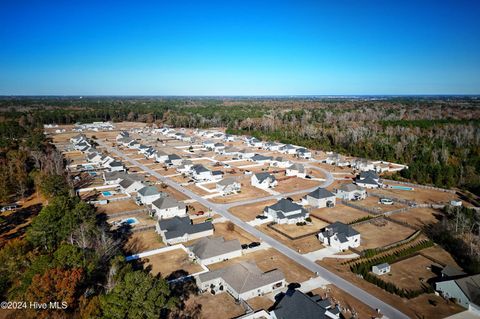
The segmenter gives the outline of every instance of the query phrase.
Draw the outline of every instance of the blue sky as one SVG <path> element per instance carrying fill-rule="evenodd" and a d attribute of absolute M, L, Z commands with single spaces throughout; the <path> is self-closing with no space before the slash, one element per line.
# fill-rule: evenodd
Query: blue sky
<path fill-rule="evenodd" d="M 1 0 L 0 5 L 0 95 L 261 95 L 366 94 L 480 94 L 480 1 L 389 1 L 385 0 L 287 1 L 183 1 L 179 0 L 161 1 L 55 1 Z"/>

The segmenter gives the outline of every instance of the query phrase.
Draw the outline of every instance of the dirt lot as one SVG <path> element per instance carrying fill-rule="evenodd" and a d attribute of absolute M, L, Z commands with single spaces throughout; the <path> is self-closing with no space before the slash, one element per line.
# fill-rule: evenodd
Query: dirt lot
<path fill-rule="evenodd" d="M 331 208 L 319 208 L 311 210 L 310 213 L 312 215 L 328 221 L 331 223 L 338 221 L 345 223 L 348 223 L 363 217 L 369 216 L 369 214 L 363 211 L 340 204 L 337 202 L 336 206 Z"/>
<path fill-rule="evenodd" d="M 421 228 L 423 226 L 436 223 L 443 214 L 441 211 L 435 209 L 429 208 L 415 208 L 409 210 L 405 212 L 400 213 L 391 215 L 391 218 L 407 223 L 413 226 Z"/>
<path fill-rule="evenodd" d="M 243 308 L 240 304 L 236 304 L 232 296 L 227 293 L 222 293 L 215 295 L 213 295 L 208 292 L 197 296 L 191 295 L 189 299 L 185 302 L 187 307 L 192 307 L 196 304 L 201 304 L 201 313 L 199 318 L 206 319 L 233 318 L 243 315 L 245 312 Z"/>
<path fill-rule="evenodd" d="M 378 213 L 382 213 L 402 208 L 407 207 L 406 205 L 394 202 L 392 205 L 388 205 L 380 204 L 379 202 L 379 198 L 372 196 L 370 196 L 363 200 L 357 201 L 356 200 L 355 204 L 363 207 L 373 209 L 377 211 Z"/>
<path fill-rule="evenodd" d="M 244 200 L 249 199 L 270 196 L 267 192 L 251 185 L 249 180 L 241 183 L 241 189 L 240 193 L 226 196 L 221 196 L 212 198 L 211 201 L 217 203 L 230 203 Z"/>
<path fill-rule="evenodd" d="M 147 230 L 149 231 L 138 232 L 130 234 L 127 242 L 125 243 L 124 248 L 128 253 L 133 254 L 164 247 L 166 245 L 162 241 L 161 237 L 153 230 Z"/>
<path fill-rule="evenodd" d="M 131 200 L 125 200 L 123 201 L 118 201 L 109 203 L 105 205 L 96 205 L 98 212 L 108 214 L 106 215 L 127 211 L 142 209 L 143 207 L 136 204 Z"/>
<path fill-rule="evenodd" d="M 227 223 L 215 223 L 214 226 L 214 234 L 217 238 L 217 236 L 222 236 L 227 240 L 237 239 L 239 240 L 241 244 L 251 243 L 253 241 L 257 241 L 258 239 L 236 226 L 235 226 L 233 231 L 229 231 L 227 228 L 228 221 Z"/>
<path fill-rule="evenodd" d="M 417 201 L 415 202 L 419 203 L 448 203 L 452 200 L 458 199 L 457 195 L 451 193 L 433 190 L 429 189 L 417 188 L 414 187 L 413 191 L 402 190 L 390 189 L 378 189 L 374 190 L 375 193 L 384 194 L 387 196 L 399 198 L 407 200 Z M 406 186 L 404 185 L 398 185 L 401 186 Z M 395 185 L 394 183 L 390 185 Z"/>
<path fill-rule="evenodd" d="M 279 181 L 277 186 L 273 189 L 276 191 L 280 193 L 291 192 L 314 187 L 321 184 L 319 183 L 321 182 L 317 181 L 311 180 L 294 177 L 295 178 L 286 179 L 288 180 Z"/>
<path fill-rule="evenodd" d="M 274 228 L 282 232 L 287 234 L 291 237 L 295 238 L 306 234 L 313 233 L 313 232 L 318 233 L 319 230 L 328 225 L 327 223 L 315 218 L 312 218 L 312 220 L 311 224 L 306 225 L 302 226 L 298 226 L 295 224 L 281 224 L 283 225 L 276 224 L 272 226 Z"/>
<path fill-rule="evenodd" d="M 274 205 L 277 201 L 275 200 L 267 200 L 269 201 L 265 201 L 252 204 L 239 206 L 229 209 L 230 212 L 244 221 L 250 221 L 254 219 L 258 215 L 263 213 L 263 209 L 267 206 Z"/>
<path fill-rule="evenodd" d="M 314 274 L 285 256 L 274 249 L 271 248 L 266 250 L 261 250 L 250 253 L 237 258 L 214 264 L 207 266 L 212 270 L 226 267 L 232 264 L 247 260 L 255 261 L 258 267 L 263 271 L 268 271 L 276 268 L 284 272 L 287 282 L 302 282 L 309 279 L 314 276 Z"/>
<path fill-rule="evenodd" d="M 422 288 L 422 283 L 427 284 L 427 280 L 437 276 L 431 270 L 432 265 L 440 268 L 440 265 L 433 263 L 431 260 L 420 255 L 417 255 L 410 258 L 391 264 L 391 272 L 378 277 L 385 281 L 393 283 L 400 288 L 412 290 L 417 290 Z"/>
<path fill-rule="evenodd" d="M 361 245 L 358 249 L 367 249 L 380 247 L 391 244 L 404 239 L 411 235 L 414 231 L 411 229 L 385 220 L 384 226 L 376 226 L 377 221 L 373 221 L 352 227 L 361 234 Z M 378 225 L 384 224 L 382 223 L 378 223 Z"/>
<path fill-rule="evenodd" d="M 354 311 L 359 316 L 356 318 L 374 318 L 376 315 L 376 311 L 346 292 L 340 289 L 334 285 L 330 284 L 323 288 L 318 288 L 313 290 L 311 294 L 318 295 L 323 298 L 330 298 L 333 302 L 338 304 L 342 307 L 349 310 L 342 312 L 342 313 L 346 319 L 352 318 L 352 312 Z"/>
<path fill-rule="evenodd" d="M 157 275 L 159 272 L 164 278 L 169 276 L 173 272 L 177 270 L 183 270 L 189 273 L 189 274 L 193 274 L 202 271 L 202 267 L 196 263 L 192 262 L 189 258 L 187 253 L 181 249 L 177 249 L 171 251 L 146 257 L 141 259 L 144 263 L 144 268 L 151 267 L 150 271 L 153 275 Z"/>
<path fill-rule="evenodd" d="M 302 253 L 306 253 L 318 250 L 324 248 L 324 247 L 315 235 L 308 236 L 300 239 L 291 240 L 279 233 L 271 229 L 264 224 L 256 227 L 266 234 L 276 239 L 291 248 L 298 252 Z"/>
<path fill-rule="evenodd" d="M 274 302 L 269 298 L 265 296 L 260 296 L 258 297 L 257 297 L 249 299 L 247 303 L 252 307 L 254 311 L 263 310 L 267 310 L 271 307 L 273 306 Z"/>

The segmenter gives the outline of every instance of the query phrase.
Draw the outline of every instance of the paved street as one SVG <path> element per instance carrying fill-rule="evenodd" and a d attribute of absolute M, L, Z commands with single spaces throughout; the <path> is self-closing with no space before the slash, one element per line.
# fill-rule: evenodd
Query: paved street
<path fill-rule="evenodd" d="M 311 191 L 317 188 L 318 186 L 311 189 L 256 199 L 249 200 L 228 205 L 212 203 L 206 199 L 183 187 L 179 184 L 163 176 L 146 166 L 131 158 L 122 152 L 105 144 L 100 141 L 96 141 L 110 152 L 137 166 L 176 190 L 193 199 L 233 222 L 237 226 L 248 232 L 271 246 L 286 256 L 290 258 L 334 285 L 350 294 L 374 309 L 379 309 L 387 318 L 409 318 L 407 316 L 395 308 L 356 286 L 346 280 L 324 268 L 283 244 L 274 239 L 230 213 L 227 208 L 266 200 Z M 328 172 L 320 168 L 326 174 L 326 181 L 320 186 L 325 187 L 331 184 L 334 180 L 332 175 Z"/>

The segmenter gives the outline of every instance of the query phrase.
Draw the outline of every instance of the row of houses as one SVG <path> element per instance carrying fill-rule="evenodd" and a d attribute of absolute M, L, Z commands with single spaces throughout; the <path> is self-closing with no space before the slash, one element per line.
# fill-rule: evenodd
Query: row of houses
<path fill-rule="evenodd" d="M 110 131 L 114 129 L 114 125 L 110 122 L 94 122 L 92 123 L 86 123 L 84 124 L 76 123 L 73 129 L 71 130 L 75 132 L 90 131 L 97 131 L 95 132 L 102 131 Z"/>
<path fill-rule="evenodd" d="M 73 144 L 74 149 L 80 151 L 85 154 L 88 163 L 83 165 L 87 169 L 100 169 L 112 172 L 119 171 L 125 171 L 126 169 L 122 162 L 113 158 L 113 157 L 103 154 L 93 147 L 85 135 L 80 134 L 70 138 L 70 142 Z"/>

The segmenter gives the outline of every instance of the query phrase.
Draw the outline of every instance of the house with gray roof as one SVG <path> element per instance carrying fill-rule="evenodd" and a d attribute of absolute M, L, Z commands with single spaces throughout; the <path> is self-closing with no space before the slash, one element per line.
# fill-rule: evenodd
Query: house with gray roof
<path fill-rule="evenodd" d="M 286 286 L 286 281 L 283 272 L 277 269 L 265 272 L 259 269 L 255 263 L 250 261 L 243 261 L 224 268 L 222 268 L 201 274 L 197 278 L 197 285 L 201 291 L 213 291 L 213 293 L 229 292 L 236 300 L 247 300 L 259 296 L 280 290 Z"/>
<path fill-rule="evenodd" d="M 443 297 L 447 299 L 453 299 L 456 303 L 474 313 L 480 316 L 480 274 L 470 276 L 465 276 L 461 278 L 453 279 L 449 279 L 442 281 L 436 282 L 435 287 L 436 291 L 440 292 Z"/>
<path fill-rule="evenodd" d="M 186 205 L 182 202 L 177 201 L 175 198 L 169 196 L 165 196 L 157 199 L 152 202 L 152 209 L 154 212 L 157 219 L 166 219 L 171 218 L 176 216 L 183 217 L 187 215 L 187 210 Z"/>
<path fill-rule="evenodd" d="M 171 245 L 213 235 L 213 225 L 211 222 L 207 222 L 195 224 L 192 224 L 191 220 L 187 217 L 179 217 L 178 216 L 168 219 L 161 220 L 157 223 L 156 228 L 157 233 L 159 233 L 162 238 L 164 242 Z"/>
<path fill-rule="evenodd" d="M 241 185 L 235 178 L 231 177 L 226 177 L 228 178 L 224 178 L 216 183 L 216 188 L 217 192 L 222 193 L 220 194 L 227 195 L 234 194 L 239 192 L 241 188 Z"/>
<path fill-rule="evenodd" d="M 311 151 L 305 148 L 298 148 L 296 151 L 297 156 L 301 158 L 308 159 L 312 158 L 312 154 Z"/>
<path fill-rule="evenodd" d="M 182 158 L 176 154 L 171 154 L 167 156 L 167 158 L 164 163 L 168 166 L 178 166 L 182 164 Z"/>
<path fill-rule="evenodd" d="M 355 184 L 343 184 L 338 188 L 337 188 L 335 192 L 337 197 L 344 200 L 361 200 L 366 198 L 367 194 L 366 189 L 359 186 Z"/>
<path fill-rule="evenodd" d="M 305 178 L 306 174 L 305 166 L 299 163 L 295 163 L 286 168 L 286 176 L 294 176 L 302 178 Z"/>
<path fill-rule="evenodd" d="M 133 179 L 128 176 L 124 178 L 119 182 L 119 187 L 122 192 L 126 194 L 130 194 L 136 192 L 145 187 L 145 184 L 140 180 Z"/>
<path fill-rule="evenodd" d="M 275 167 L 282 168 L 286 168 L 292 165 L 292 164 L 288 159 L 281 157 L 274 157 L 270 162 L 270 166 Z"/>
<path fill-rule="evenodd" d="M 281 152 L 285 154 L 289 154 L 293 155 L 296 154 L 296 150 L 297 148 L 290 144 L 287 144 L 279 148 L 280 152 Z"/>
<path fill-rule="evenodd" d="M 242 256 L 242 248 L 240 243 L 238 239 L 229 240 L 227 241 L 222 237 L 203 237 L 195 242 L 192 246 L 186 248 L 191 252 L 189 254 L 191 258 L 199 260 L 202 264 L 207 265 L 219 262 L 238 257 Z"/>
<path fill-rule="evenodd" d="M 305 196 L 305 200 L 306 204 L 316 208 L 334 207 L 336 203 L 336 198 L 334 194 L 324 188 L 320 187 Z"/>
<path fill-rule="evenodd" d="M 255 154 L 254 156 L 250 158 L 250 160 L 260 164 L 265 164 L 270 162 L 270 161 L 274 158 L 270 156 L 266 156 L 259 154 Z"/>
<path fill-rule="evenodd" d="M 208 181 L 213 179 L 212 172 L 212 171 L 208 169 L 204 166 L 201 164 L 196 164 L 191 167 L 191 173 L 193 178 L 197 181 Z"/>
<path fill-rule="evenodd" d="M 164 193 L 159 192 L 157 188 L 154 186 L 146 186 L 138 190 L 137 195 L 138 193 L 138 200 L 145 205 L 150 204 L 159 198 L 168 196 Z"/>
<path fill-rule="evenodd" d="M 341 251 L 347 250 L 351 247 L 355 248 L 360 246 L 361 237 L 359 233 L 349 225 L 345 224 L 341 222 L 337 221 L 321 229 L 318 235 L 319 240 L 324 244 Z"/>
<path fill-rule="evenodd" d="M 263 189 L 274 188 L 278 183 L 275 177 L 269 173 L 265 172 L 261 172 L 263 173 L 259 173 L 252 175 L 251 180 L 251 185 Z"/>
<path fill-rule="evenodd" d="M 282 294 L 271 310 L 270 313 L 272 319 L 311 319 L 315 318 L 324 319 L 338 319 L 342 316 L 338 306 L 332 306 L 331 300 L 323 299 L 317 295 L 309 296 L 298 290 L 288 290 L 286 293 Z"/>
<path fill-rule="evenodd" d="M 265 216 L 270 217 L 274 220 L 273 221 L 279 224 L 295 224 L 299 222 L 305 222 L 306 217 L 309 217 L 309 213 L 301 206 L 287 199 L 280 199 L 278 202 L 270 206 L 265 207 L 263 212 Z"/>

